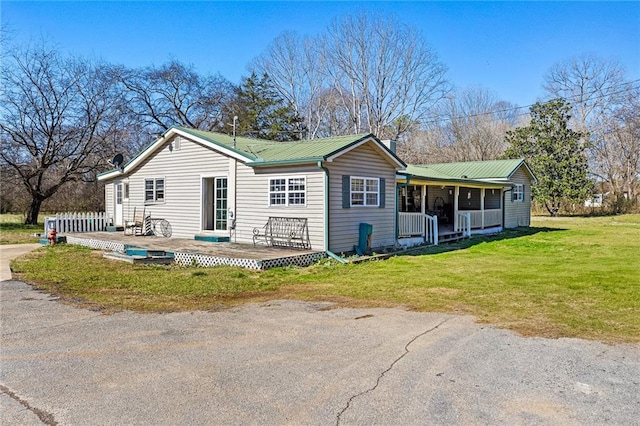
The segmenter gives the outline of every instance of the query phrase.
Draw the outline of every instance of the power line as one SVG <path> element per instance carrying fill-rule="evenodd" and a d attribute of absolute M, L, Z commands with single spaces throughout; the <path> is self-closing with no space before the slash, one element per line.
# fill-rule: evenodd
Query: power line
<path fill-rule="evenodd" d="M 449 117 L 442 115 L 437 118 L 422 123 L 425 124 L 436 124 L 445 121 L 451 121 L 459 119 L 465 119 L 501 113 L 513 112 L 523 109 L 529 109 L 536 104 L 529 104 L 531 105 L 520 106 L 472 114 Z M 596 93 L 609 90 L 617 86 L 611 86 L 603 89 L 594 90 L 586 94 L 590 101 L 599 99 L 631 91 L 632 90 L 639 90 L 640 86 L 633 86 L 613 92 L 604 94 L 591 98 L 590 96 Z M 583 94 L 569 97 L 559 97 L 570 103 L 584 96 Z M 618 86 L 631 85 L 640 82 L 640 79 L 637 79 L 627 82 L 622 83 Z M 530 112 L 525 112 L 514 115 L 514 118 L 528 115 Z M 545 103 L 552 99 L 548 99 Z"/>

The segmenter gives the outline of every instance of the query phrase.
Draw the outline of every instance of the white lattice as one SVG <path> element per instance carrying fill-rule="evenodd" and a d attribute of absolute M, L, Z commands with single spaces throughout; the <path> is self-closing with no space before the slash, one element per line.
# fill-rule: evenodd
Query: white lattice
<path fill-rule="evenodd" d="M 260 269 L 264 270 L 269 269 L 276 267 L 280 267 L 292 265 L 303 267 L 309 266 L 318 260 L 327 256 L 325 252 L 319 252 L 281 258 L 271 259 L 262 261 Z"/>
<path fill-rule="evenodd" d="M 310 265 L 319 259 L 326 257 L 326 253 L 322 252 L 309 253 L 272 259 L 262 260 L 239 258 L 220 257 L 197 253 L 178 252 L 174 252 L 174 258 L 176 263 L 187 266 L 194 265 L 205 267 L 211 267 L 223 265 L 235 266 L 253 270 L 264 270 L 272 268 L 293 265 L 305 267 Z M 67 243 L 85 246 L 94 249 L 124 253 L 127 247 L 124 243 L 120 242 L 100 240 L 67 235 Z"/>
<path fill-rule="evenodd" d="M 261 269 L 257 261 L 253 259 L 233 258 L 219 257 L 201 254 L 174 252 L 175 262 L 186 266 L 195 264 L 196 265 L 206 267 L 210 267 L 222 265 L 235 266 L 256 270 Z"/>
<path fill-rule="evenodd" d="M 67 243 L 85 246 L 93 249 L 106 250 L 114 251 L 124 253 L 125 251 L 125 244 L 120 242 L 108 241 L 85 238 L 80 238 L 75 236 L 67 235 L 66 237 Z"/>

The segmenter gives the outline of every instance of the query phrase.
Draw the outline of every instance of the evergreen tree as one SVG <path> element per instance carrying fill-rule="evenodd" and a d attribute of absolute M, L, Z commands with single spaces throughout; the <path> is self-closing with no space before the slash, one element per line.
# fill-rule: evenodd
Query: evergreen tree
<path fill-rule="evenodd" d="M 278 141 L 300 140 L 303 133 L 303 121 L 295 112 L 278 94 L 277 90 L 272 85 L 266 73 L 259 77 L 253 72 L 250 77 L 244 78 L 240 86 L 236 88 L 235 99 L 230 106 L 229 117 L 238 116 L 236 134 L 238 135 Z"/>
<path fill-rule="evenodd" d="M 591 194 L 592 184 L 587 175 L 588 163 L 584 145 L 581 141 L 588 140 L 583 133 L 568 128 L 572 106 L 563 99 L 559 98 L 545 103 L 538 102 L 530 108 L 531 120 L 530 125 L 507 132 L 506 141 L 509 147 L 505 153 L 505 158 L 525 158 L 539 181 L 533 187 L 533 194 L 536 199 L 544 204 L 550 215 L 557 216 L 563 202 L 581 202 Z"/>

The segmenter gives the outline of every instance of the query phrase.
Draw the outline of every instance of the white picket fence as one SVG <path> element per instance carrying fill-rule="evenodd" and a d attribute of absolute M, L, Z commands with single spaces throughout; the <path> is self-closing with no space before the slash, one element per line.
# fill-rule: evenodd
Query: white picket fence
<path fill-rule="evenodd" d="M 54 216 L 46 217 L 44 222 L 45 234 L 50 229 L 55 229 L 59 233 L 79 233 L 90 232 L 105 231 L 111 220 L 105 212 L 90 212 L 86 213 L 58 213 Z"/>

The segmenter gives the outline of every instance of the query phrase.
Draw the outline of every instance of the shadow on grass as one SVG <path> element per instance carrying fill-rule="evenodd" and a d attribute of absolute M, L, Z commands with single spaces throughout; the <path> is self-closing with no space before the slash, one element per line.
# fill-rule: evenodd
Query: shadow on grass
<path fill-rule="evenodd" d="M 396 253 L 397 256 L 417 256 L 442 253 L 465 249 L 486 242 L 492 242 L 510 239 L 514 239 L 541 233 L 546 233 L 560 231 L 566 231 L 566 229 L 560 228 L 536 227 L 521 227 L 513 229 L 505 230 L 499 233 L 484 235 L 472 235 L 471 238 L 449 243 L 443 243 L 436 246 L 427 246 L 412 248 L 405 251 Z"/>

